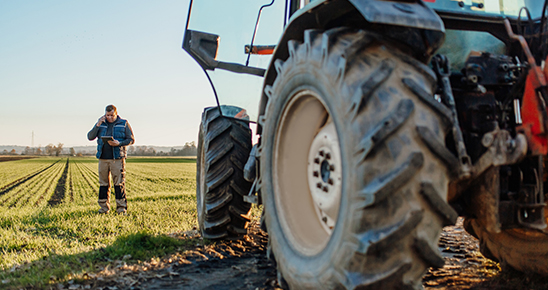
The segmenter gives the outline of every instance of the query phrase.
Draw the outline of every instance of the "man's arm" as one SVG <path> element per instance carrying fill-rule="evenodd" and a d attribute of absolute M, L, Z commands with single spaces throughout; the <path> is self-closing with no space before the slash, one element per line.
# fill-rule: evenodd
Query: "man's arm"
<path fill-rule="evenodd" d="M 98 129 L 99 131 L 99 126 L 104 122 L 106 117 L 104 115 L 100 117 L 97 122 L 94 126 L 88 133 L 88 140 L 92 141 L 93 140 L 97 137 Z"/>
<path fill-rule="evenodd" d="M 128 146 L 134 144 L 135 138 L 134 140 L 134 135 L 131 127 L 129 123 L 129 122 L 126 121 L 125 134 L 126 138 L 125 139 L 120 141 L 120 145 L 118 146 Z"/>
<path fill-rule="evenodd" d="M 92 129 L 89 131 L 87 136 L 90 141 L 94 140 L 97 136 L 98 130 L 99 132 L 99 127 L 95 125 L 94 125 Z"/>

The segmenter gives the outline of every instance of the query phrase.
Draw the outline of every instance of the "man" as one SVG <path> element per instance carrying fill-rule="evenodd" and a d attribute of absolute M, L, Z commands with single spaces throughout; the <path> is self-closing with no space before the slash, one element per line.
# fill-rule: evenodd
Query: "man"
<path fill-rule="evenodd" d="M 117 213 L 125 214 L 127 211 L 127 202 L 125 190 L 125 162 L 127 146 L 134 143 L 134 138 L 132 129 L 127 120 L 120 118 L 117 113 L 117 108 L 113 105 L 108 105 L 105 110 L 105 115 L 101 116 L 88 134 L 88 139 L 91 141 L 97 138 L 97 152 L 96 156 L 99 160 L 99 164 L 98 168 L 100 185 L 98 202 L 100 207 L 99 213 L 108 213 L 110 209 L 110 192 L 111 184 L 109 175 L 111 175 L 114 185 L 116 201 L 116 209 Z"/>

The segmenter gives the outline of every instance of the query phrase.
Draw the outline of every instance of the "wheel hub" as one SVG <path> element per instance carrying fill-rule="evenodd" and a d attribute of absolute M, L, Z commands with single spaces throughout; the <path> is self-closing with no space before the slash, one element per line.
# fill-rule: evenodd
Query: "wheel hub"
<path fill-rule="evenodd" d="M 329 124 L 325 125 L 315 137 L 311 145 L 308 158 L 308 180 L 310 192 L 314 201 L 318 217 L 321 221 L 322 225 L 327 232 L 331 233 L 335 224 L 339 207 L 341 195 L 341 154 L 336 129 L 334 123 L 330 122 Z"/>

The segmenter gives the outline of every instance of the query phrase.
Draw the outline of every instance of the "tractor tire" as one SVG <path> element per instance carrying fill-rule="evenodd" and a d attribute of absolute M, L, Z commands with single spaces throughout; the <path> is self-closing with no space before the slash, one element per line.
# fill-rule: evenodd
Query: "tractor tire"
<path fill-rule="evenodd" d="M 200 127 L 197 157 L 197 210 L 199 227 L 202 237 L 209 239 L 234 238 L 247 233 L 247 227 L 250 220 L 249 214 L 251 205 L 243 200 L 243 196 L 248 194 L 251 184 L 243 178 L 243 169 L 251 150 L 251 130 L 246 122 L 228 118 L 221 116 L 217 107 L 211 107 L 204 110 Z"/>
<path fill-rule="evenodd" d="M 509 229 L 503 230 L 499 233 L 492 233 L 486 230 L 484 226 L 476 219 L 470 219 L 466 218 L 464 224 L 466 230 L 480 240 L 480 252 L 486 257 L 499 263 L 504 267 L 508 266 L 516 270 L 526 273 L 535 273 L 543 275 L 548 275 L 548 235 L 537 231 L 526 229 Z"/>
<path fill-rule="evenodd" d="M 274 60 L 277 75 L 273 84 L 264 88 L 269 100 L 265 111 L 260 150 L 260 180 L 258 184 L 265 208 L 270 250 L 276 259 L 280 283 L 286 283 L 292 289 L 422 289 L 421 278 L 429 267 L 440 267 L 445 264 L 437 245 L 442 226 L 456 222 L 457 213 L 445 202 L 453 157 L 443 144 L 450 125 L 450 112 L 433 98 L 435 75 L 426 65 L 399 51 L 376 34 L 355 29 L 338 28 L 325 31 L 306 30 L 303 41 L 292 40 L 288 42 L 289 56 L 286 60 Z"/>

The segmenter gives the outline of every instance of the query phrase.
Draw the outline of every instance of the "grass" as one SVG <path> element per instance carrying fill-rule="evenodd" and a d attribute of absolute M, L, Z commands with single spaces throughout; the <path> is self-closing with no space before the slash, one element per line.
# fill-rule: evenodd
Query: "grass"
<path fill-rule="evenodd" d="M 36 159 L 31 159 L 12 161 L 8 161 L 0 162 L 0 192 L 5 190 L 10 184 L 19 180 L 29 175 L 30 174 L 35 173 L 51 165 L 61 158 L 38 158 Z"/>
<path fill-rule="evenodd" d="M 51 206 L 45 201 L 35 205 L 0 205 L 0 289 L 18 289 L 26 287 L 49 289 L 53 284 L 102 268 L 111 261 L 124 259 L 130 263 L 159 257 L 193 246 L 192 241 L 173 238 L 172 234 L 191 230 L 196 227 L 195 181 L 195 158 L 128 158 L 127 163 L 128 216 L 114 214 L 99 215 L 97 201 L 98 182 L 97 171 L 97 160 L 93 158 L 70 158 L 67 164 L 66 158 L 57 163 L 60 167 L 68 166 L 68 171 L 64 180 L 60 176 L 61 169 L 56 165 L 42 172 L 3 194 L 8 195 L 25 188 L 24 196 L 34 200 L 33 194 L 49 197 L 56 188 L 64 190 L 64 197 L 59 205 Z M 28 172 L 19 169 L 17 176 L 9 175 L 10 180 L 32 173 L 59 159 L 41 158 L 3 162 L 3 168 L 8 169 L 9 162 L 18 168 L 28 167 Z M 33 185 L 48 178 L 52 179 L 46 188 Z M 111 206 L 116 206 L 112 195 Z"/>

